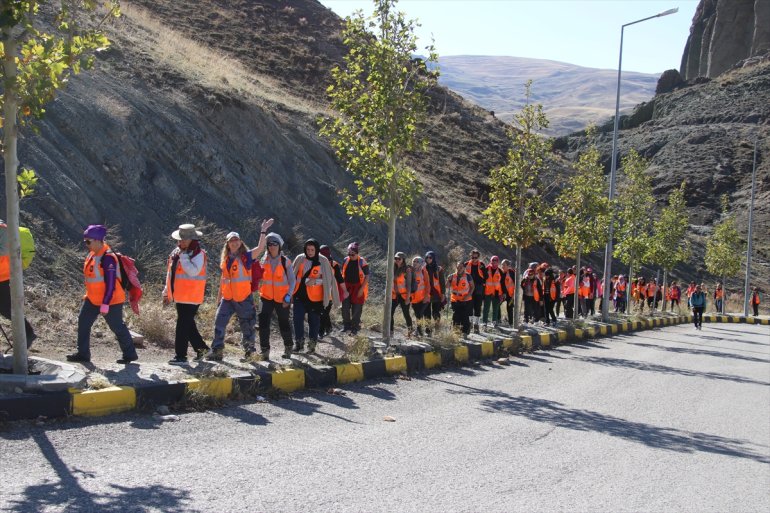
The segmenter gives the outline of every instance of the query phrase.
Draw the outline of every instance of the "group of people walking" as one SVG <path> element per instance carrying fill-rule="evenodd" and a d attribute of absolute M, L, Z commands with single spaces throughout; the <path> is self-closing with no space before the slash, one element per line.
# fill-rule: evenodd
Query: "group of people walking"
<path fill-rule="evenodd" d="M 341 308 L 343 333 L 357 334 L 361 328 L 362 311 L 369 294 L 370 271 L 367 261 L 359 253 L 359 243 L 351 242 L 341 263 L 333 259 L 330 248 L 311 238 L 304 243 L 303 252 L 291 260 L 283 253 L 284 240 L 276 232 L 268 232 L 274 220 L 262 220 L 258 245 L 250 250 L 237 232 L 227 233 L 219 258 L 221 277 L 217 294 L 217 308 L 211 345 L 207 345 L 197 327 L 196 316 L 205 296 L 209 255 L 199 242 L 203 234 L 192 224 L 183 224 L 170 235 L 177 245 L 168 257 L 165 284 L 162 294 L 163 303 L 176 307 L 175 354 L 169 364 L 185 365 L 191 346 L 195 360 L 223 360 L 226 327 L 234 314 L 239 321 L 244 362 L 256 356 L 269 358 L 272 318 L 277 320 L 285 359 L 300 351 L 314 352 L 318 341 L 332 331 L 331 309 Z M 457 262 L 453 273 L 447 276 L 434 250 L 408 260 L 404 252 L 394 254 L 391 330 L 395 327 L 394 315 L 400 307 L 409 336 L 430 336 L 439 326 L 444 305 L 451 304 L 452 324 L 464 333 L 480 332 L 481 325 L 500 325 L 504 303 L 507 323 L 512 326 L 517 273 L 510 261 L 493 255 L 487 264 L 475 248 L 466 260 Z M 122 257 L 106 243 L 107 228 L 102 225 L 89 225 L 83 233 L 83 243 L 88 251 L 83 268 L 86 291 L 78 318 L 77 351 L 66 356 L 69 361 L 90 362 L 90 330 L 100 314 L 117 337 L 123 355 L 117 362 L 125 365 L 138 359 L 133 339 L 123 319 L 123 305 L 127 297 Z M 590 268 L 558 270 L 545 263 L 531 262 L 520 276 L 524 323 L 554 324 L 564 307 L 564 317 L 595 315 L 597 298 L 601 300 L 604 284 Z M 663 298 L 678 309 L 682 291 L 675 281 L 663 292 L 654 279 L 635 278 L 630 282 L 620 274 L 610 279 L 610 296 L 616 312 L 626 312 L 626 297 L 631 296 L 632 306 L 642 311 L 645 303 L 652 311 Z M 705 288 L 692 282 L 685 293 L 699 329 L 706 302 Z M 7 247 L 3 246 L 3 224 L 0 228 L 0 306 L 9 304 Z M 719 311 L 725 298 L 721 283 L 714 291 L 715 305 Z M 755 286 L 750 300 L 756 317 L 760 302 L 759 291 Z M 29 339 L 35 339 L 34 330 L 26 323 Z M 254 294 L 259 294 L 259 304 L 255 303 Z M 578 299 L 575 313 L 575 293 Z"/>

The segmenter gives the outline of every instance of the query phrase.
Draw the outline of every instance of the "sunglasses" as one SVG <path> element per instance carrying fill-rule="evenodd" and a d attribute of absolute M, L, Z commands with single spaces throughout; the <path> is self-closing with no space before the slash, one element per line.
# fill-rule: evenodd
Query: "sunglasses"
<path fill-rule="evenodd" d="M 402 259 L 401 257 L 394 257 L 394 260 L 399 261 L 403 260 Z"/>
<path fill-rule="evenodd" d="M 434 258 L 430 256 L 426 256 L 425 258 L 426 260 L 428 259 L 432 259 Z"/>
<path fill-rule="evenodd" d="M 268 248 L 270 246 L 276 246 L 280 245 L 276 242 L 271 242 L 267 243 Z"/>

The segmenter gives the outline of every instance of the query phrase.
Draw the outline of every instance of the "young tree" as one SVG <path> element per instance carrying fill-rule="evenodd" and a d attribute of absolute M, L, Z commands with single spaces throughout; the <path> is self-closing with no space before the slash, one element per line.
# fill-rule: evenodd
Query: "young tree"
<path fill-rule="evenodd" d="M 601 155 L 593 143 L 584 154 L 580 155 L 574 167 L 576 172 L 569 180 L 556 201 L 550 215 L 562 226 L 562 230 L 555 236 L 555 247 L 561 257 L 576 257 L 576 269 L 580 269 L 581 255 L 600 249 L 606 243 L 609 226 L 610 202 L 604 191 L 606 185 L 600 160 Z M 578 273 L 575 277 L 574 310 L 573 319 L 578 317 Z M 590 126 L 586 133 L 588 140 L 594 137 L 595 129 Z"/>
<path fill-rule="evenodd" d="M 639 155 L 635 150 L 631 150 L 627 156 L 622 159 L 622 173 L 623 179 L 619 185 L 618 195 L 616 201 L 616 217 L 618 224 L 615 234 L 617 242 L 614 246 L 613 256 L 629 266 L 629 281 L 633 276 L 634 266 L 644 264 L 649 251 L 653 222 L 653 216 L 655 201 L 652 191 L 651 181 L 645 172 L 649 163 Z M 626 290 L 630 293 L 630 287 Z"/>
<path fill-rule="evenodd" d="M 396 223 L 397 219 L 410 215 L 413 204 L 422 187 L 415 173 L 406 163 L 406 153 L 426 150 L 427 140 L 418 133 L 418 126 L 425 118 L 428 102 L 426 91 L 435 85 L 439 73 L 431 69 L 438 59 L 432 45 L 425 48 L 429 56 L 426 60 L 413 58 L 417 50 L 415 28 L 419 26 L 416 21 L 405 19 L 404 13 L 396 11 L 396 0 L 374 0 L 375 12 L 368 18 L 360 11 L 346 19 L 342 38 L 349 50 L 342 65 L 332 69 L 333 84 L 327 88 L 336 116 L 321 121 L 321 135 L 328 136 L 337 156 L 353 175 L 356 191 L 342 190 L 342 204 L 350 215 L 359 216 L 370 222 L 385 221 L 388 226 L 388 258 L 382 331 L 385 343 L 390 342 L 391 295 L 393 283 Z"/>
<path fill-rule="evenodd" d="M 723 291 L 722 311 L 720 313 L 725 314 L 726 292 L 726 278 L 737 275 L 740 271 L 740 260 L 745 246 L 737 229 L 734 215 L 728 213 L 729 198 L 726 194 L 721 197 L 722 213 L 722 220 L 715 226 L 714 231 L 707 241 L 705 259 L 706 267 L 709 273 L 722 277 Z"/>
<path fill-rule="evenodd" d="M 685 182 L 683 181 L 678 189 L 673 190 L 668 196 L 668 205 L 664 207 L 659 218 L 654 223 L 653 232 L 648 259 L 651 263 L 658 265 L 663 268 L 664 272 L 662 293 L 664 298 L 662 311 L 666 309 L 665 296 L 668 285 L 668 273 L 678 264 L 688 260 L 691 250 L 689 242 L 685 237 L 689 226 L 689 218 L 685 198 Z"/>
<path fill-rule="evenodd" d="M 489 206 L 483 211 L 479 229 L 491 239 L 516 250 L 514 310 L 514 328 L 518 327 L 520 304 L 521 251 L 538 241 L 541 237 L 544 212 L 544 205 L 539 189 L 539 175 L 546 170 L 546 159 L 551 147 L 550 140 L 541 135 L 541 131 L 549 125 L 541 104 L 530 104 L 532 80 L 528 80 L 525 87 L 526 103 L 521 112 L 514 116 L 513 125 L 509 131 L 512 143 L 508 153 L 508 162 L 503 166 L 490 171 L 490 187 Z"/>
<path fill-rule="evenodd" d="M 31 127 L 34 120 L 42 118 L 45 112 L 44 107 L 66 83 L 69 77 L 93 66 L 94 52 L 107 47 L 109 42 L 101 30 L 102 24 L 111 17 L 119 16 L 119 3 L 94 0 L 62 0 L 58 2 L 48 2 L 44 0 L 7 0 L 0 3 L 0 34 L 2 41 L 0 48 L 2 91 L 2 118 L 0 122 L 3 132 L 2 150 L 5 169 L 6 214 L 11 276 L 10 285 L 11 291 L 12 327 L 14 342 L 14 372 L 26 374 L 28 369 L 24 321 L 24 294 L 19 233 L 19 185 L 24 193 L 33 186 L 36 179 L 33 170 L 25 169 L 18 175 L 17 141 L 20 128 Z M 50 23 L 50 29 L 42 28 Z M 44 18 L 43 11 L 50 15 Z"/>

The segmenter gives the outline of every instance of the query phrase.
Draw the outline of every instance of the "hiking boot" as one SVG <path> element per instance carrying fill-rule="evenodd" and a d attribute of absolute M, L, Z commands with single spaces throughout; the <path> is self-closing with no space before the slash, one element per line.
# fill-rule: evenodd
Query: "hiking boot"
<path fill-rule="evenodd" d="M 478 324 L 475 324 L 473 328 L 473 332 L 476 334 L 480 334 L 480 328 Z"/>
<path fill-rule="evenodd" d="M 344 333 L 352 331 L 352 327 L 349 325 L 344 325 L 340 330 L 341 333 Z"/>
<path fill-rule="evenodd" d="M 188 361 L 186 357 L 181 357 L 177 356 L 167 362 L 170 365 L 183 366 L 188 364 Z"/>
<path fill-rule="evenodd" d="M 414 334 L 414 330 L 411 326 L 407 328 L 407 338 L 411 338 Z M 392 328 L 391 331 L 392 333 Z"/>
<path fill-rule="evenodd" d="M 268 348 L 266 349 L 262 349 L 260 353 L 261 360 L 264 361 L 269 361 L 270 349 Z"/>
<path fill-rule="evenodd" d="M 217 349 L 211 348 L 206 354 L 204 358 L 208 361 L 223 361 L 223 349 L 219 348 Z"/>
<path fill-rule="evenodd" d="M 200 349 L 195 351 L 196 354 L 194 358 L 194 361 L 202 361 L 205 357 L 208 351 L 208 348 L 204 349 Z"/>
<path fill-rule="evenodd" d="M 290 346 L 285 346 L 283 355 L 281 356 L 285 359 L 290 359 L 290 358 L 292 354 L 292 347 Z"/>
<path fill-rule="evenodd" d="M 308 348 L 307 353 L 310 354 L 314 353 L 318 342 L 318 340 L 312 339 L 311 338 L 308 344 Z"/>
<path fill-rule="evenodd" d="M 116 359 L 116 363 L 124 365 L 130 364 L 132 362 L 138 360 L 138 356 L 135 355 L 131 356 L 126 356 L 124 355 L 123 357 L 117 360 Z"/>
<path fill-rule="evenodd" d="M 301 352 L 304 348 L 304 339 L 300 340 L 297 340 L 294 345 L 293 350 L 296 354 L 297 353 Z"/>
<path fill-rule="evenodd" d="M 90 363 L 90 357 L 88 357 L 76 352 L 71 354 L 66 355 L 66 360 L 72 362 Z"/>
<path fill-rule="evenodd" d="M 244 354 L 244 356 L 239 360 L 243 363 L 246 363 L 251 361 L 256 353 L 256 349 L 247 349 Z"/>

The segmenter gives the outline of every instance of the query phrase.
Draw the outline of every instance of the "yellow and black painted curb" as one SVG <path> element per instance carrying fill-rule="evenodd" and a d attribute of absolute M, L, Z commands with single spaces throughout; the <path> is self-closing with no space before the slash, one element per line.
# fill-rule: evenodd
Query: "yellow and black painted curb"
<path fill-rule="evenodd" d="M 515 344 L 536 349 L 603 336 L 692 322 L 692 316 L 665 317 L 570 329 L 519 335 L 515 337 L 493 336 L 486 342 L 464 342 L 457 347 L 415 354 L 409 354 L 356 363 L 339 364 L 334 366 L 308 366 L 304 368 L 267 371 L 222 378 L 191 379 L 178 382 L 155 382 L 133 386 L 114 386 L 98 390 L 73 390 L 38 394 L 16 394 L 0 398 L 0 420 L 12 421 L 43 416 L 50 418 L 74 415 L 85 416 L 99 416 L 178 402 L 192 391 L 223 399 L 239 394 L 274 388 L 287 392 L 310 388 L 321 388 L 439 367 L 449 364 L 492 358 L 504 349 L 511 349 Z M 731 323 L 770 324 L 770 319 L 704 314 L 704 322 Z"/>

